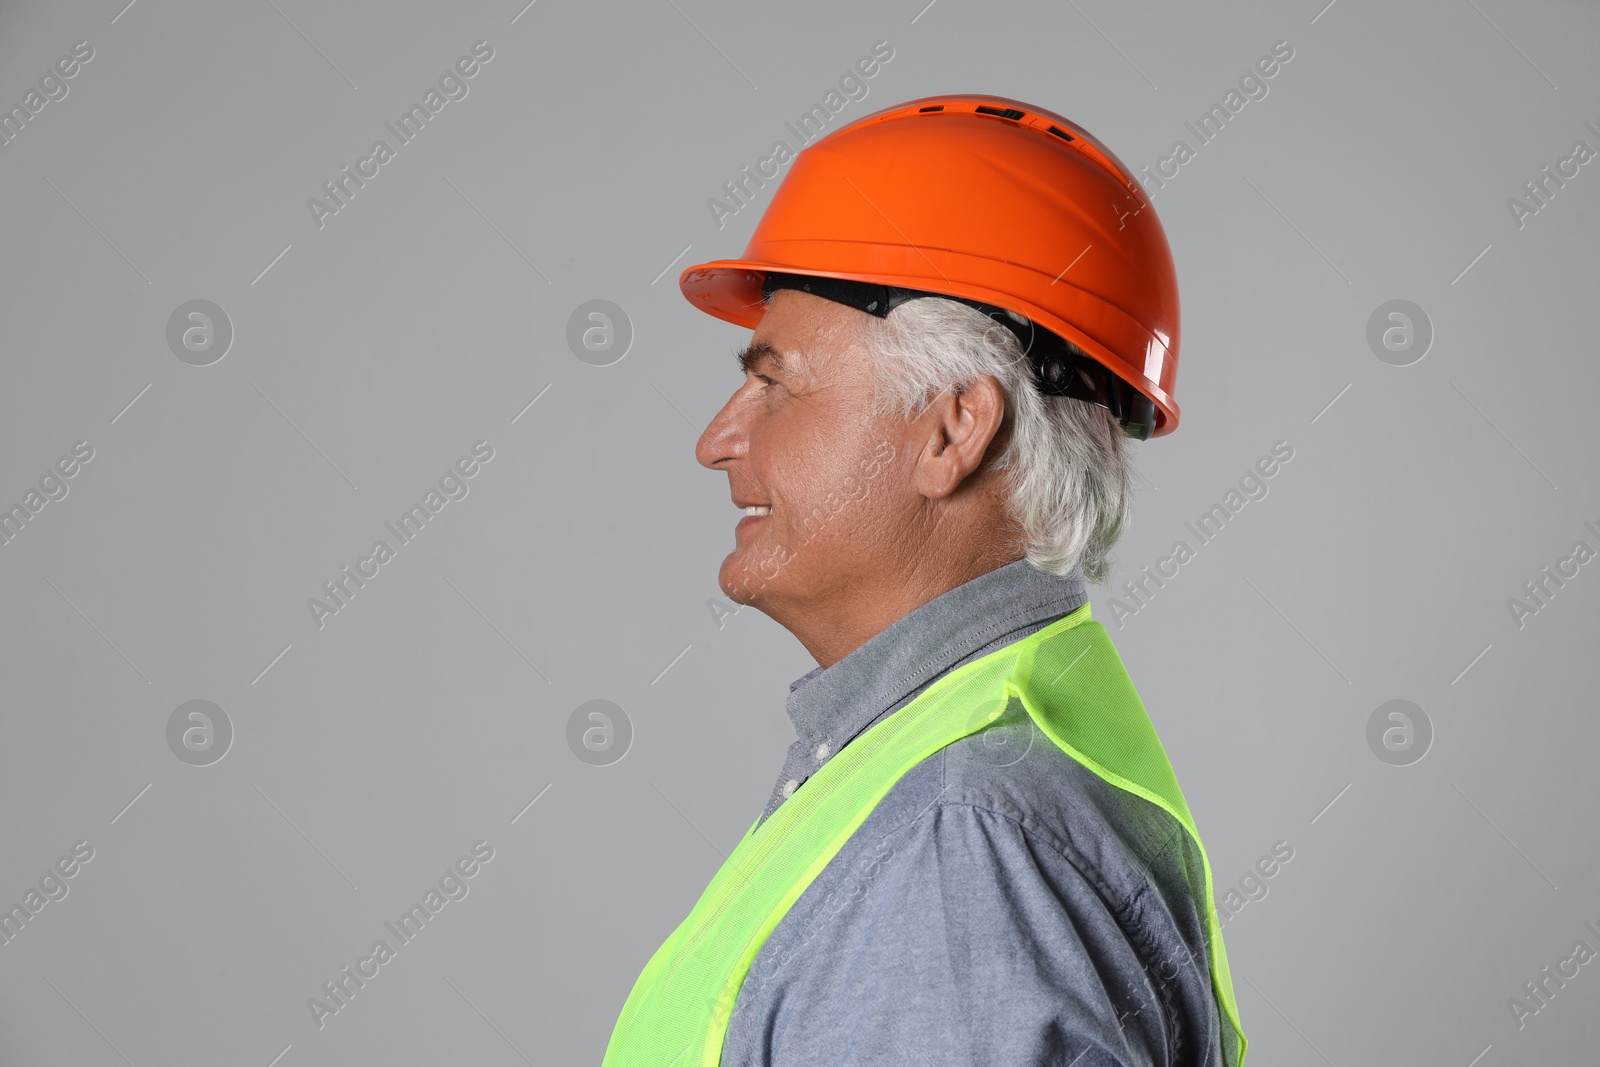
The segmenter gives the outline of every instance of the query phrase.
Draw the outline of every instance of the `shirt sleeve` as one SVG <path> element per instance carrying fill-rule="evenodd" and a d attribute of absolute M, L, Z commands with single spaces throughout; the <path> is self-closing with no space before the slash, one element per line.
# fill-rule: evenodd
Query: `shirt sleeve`
<path fill-rule="evenodd" d="M 723 1063 L 792 1067 L 826 1064 L 883 1067 L 944 1067 L 957 1064 L 1020 1067 L 1167 1067 L 1175 1064 L 1167 1014 L 1136 946 L 1145 911 L 1138 900 L 1118 900 L 1101 886 L 1093 868 L 1010 812 L 974 803 L 940 802 L 889 833 L 795 918 L 801 925 L 784 952 L 753 967 L 737 1011 L 759 1012 L 753 1045 Z"/>

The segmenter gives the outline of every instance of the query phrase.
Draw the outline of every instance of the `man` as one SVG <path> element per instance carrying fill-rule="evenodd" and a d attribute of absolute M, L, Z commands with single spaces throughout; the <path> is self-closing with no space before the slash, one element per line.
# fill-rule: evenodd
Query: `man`
<path fill-rule="evenodd" d="M 1076 124 L 1025 103 L 981 95 L 913 100 L 842 128 L 799 154 L 741 258 L 689 268 L 679 285 L 703 309 L 756 331 L 738 358 L 746 379 L 700 437 L 697 460 L 728 475 L 733 503 L 745 510 L 718 578 L 724 593 L 790 629 L 819 665 L 791 686 L 787 708 L 798 735 L 769 802 L 686 920 L 651 959 L 620 1013 L 605 1065 L 1019 1065 L 1236 1067 L 1245 1053 L 1202 844 L 1164 753 L 1104 629 L 1090 619 L 1083 580 L 1102 582 L 1132 499 L 1127 437 L 1162 436 L 1176 428 L 1177 290 L 1169 250 L 1154 212 L 1125 166 Z"/>

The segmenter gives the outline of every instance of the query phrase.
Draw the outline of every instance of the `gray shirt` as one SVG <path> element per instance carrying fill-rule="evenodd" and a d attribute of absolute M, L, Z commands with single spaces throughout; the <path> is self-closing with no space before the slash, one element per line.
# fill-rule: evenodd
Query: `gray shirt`
<path fill-rule="evenodd" d="M 752 963 L 729 1020 L 721 1060 L 724 1067 L 943 1067 L 956 1064 L 1073 1067 L 1221 1065 L 1222 1037 L 1232 1040 L 1212 991 L 1204 932 L 1204 874 L 1199 853 L 1176 820 L 1150 802 L 1110 785 L 1062 752 L 1014 701 L 994 725 L 928 756 L 900 779 L 778 923 Z M 787 709 L 797 734 L 762 821 L 838 751 L 951 669 L 1037 631 L 1086 601 L 1080 575 L 1057 578 L 1020 559 L 943 594 L 894 623 L 828 669 L 816 668 L 791 685 Z"/>

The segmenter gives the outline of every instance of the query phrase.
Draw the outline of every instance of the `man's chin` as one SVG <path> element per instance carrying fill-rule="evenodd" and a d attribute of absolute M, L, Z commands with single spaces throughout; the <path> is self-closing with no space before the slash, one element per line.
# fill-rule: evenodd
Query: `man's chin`
<path fill-rule="evenodd" d="M 747 549 L 735 548 L 724 560 L 719 570 L 718 581 L 723 594 L 730 600 L 741 605 L 759 607 L 765 596 L 771 589 L 776 573 L 769 577 L 762 577 L 757 561 Z M 775 567 L 769 563 L 765 569 L 775 571 Z"/>

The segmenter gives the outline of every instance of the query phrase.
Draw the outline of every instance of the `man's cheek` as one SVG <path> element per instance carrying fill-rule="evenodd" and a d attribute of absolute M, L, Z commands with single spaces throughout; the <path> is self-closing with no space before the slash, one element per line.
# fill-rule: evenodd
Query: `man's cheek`
<path fill-rule="evenodd" d="M 780 544 L 772 547 L 756 566 L 757 573 L 763 578 L 769 580 L 774 579 L 782 568 L 794 560 L 795 555 L 787 546 Z"/>

